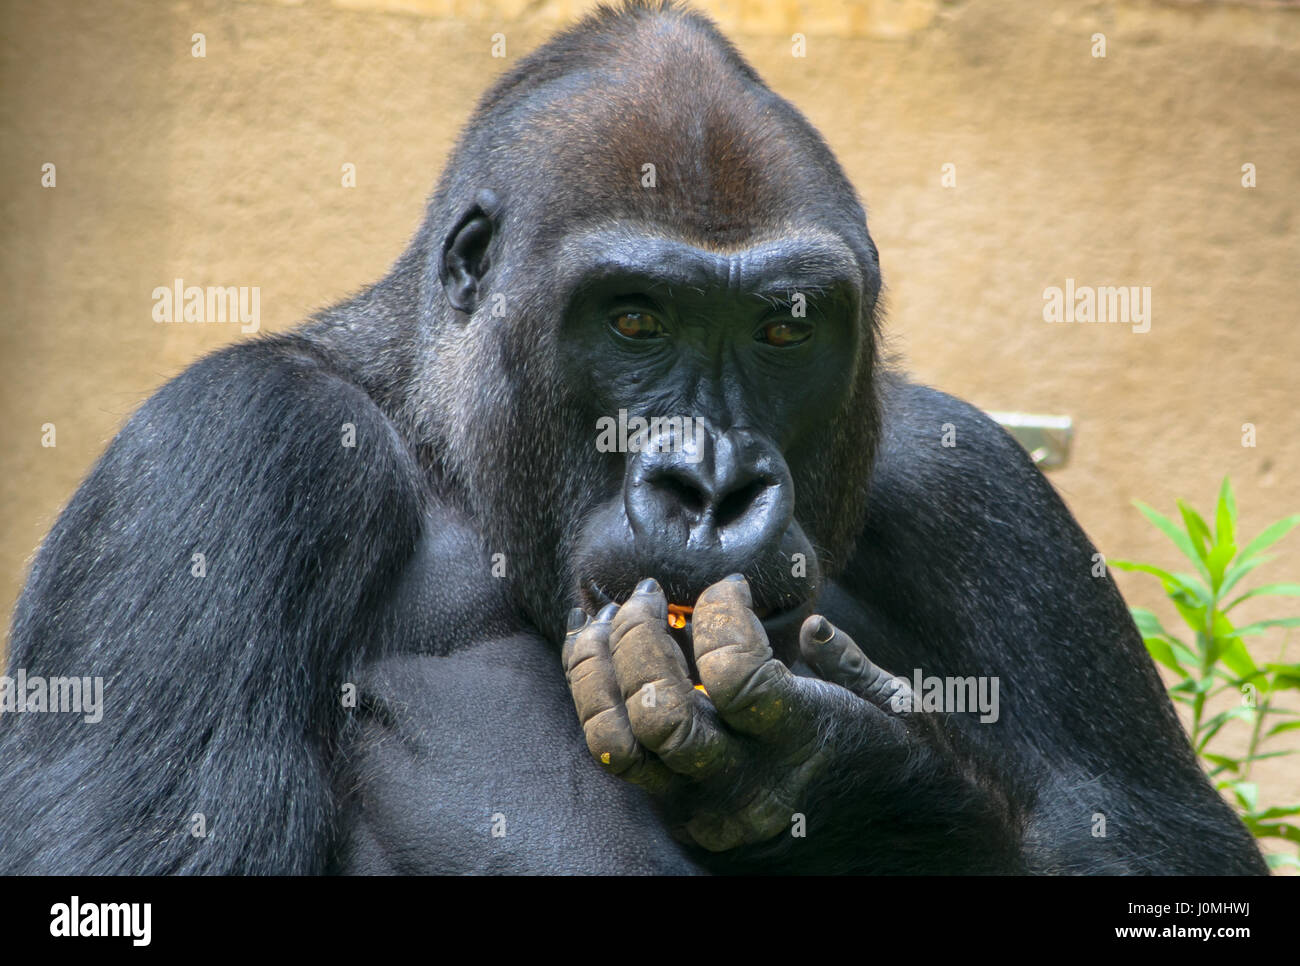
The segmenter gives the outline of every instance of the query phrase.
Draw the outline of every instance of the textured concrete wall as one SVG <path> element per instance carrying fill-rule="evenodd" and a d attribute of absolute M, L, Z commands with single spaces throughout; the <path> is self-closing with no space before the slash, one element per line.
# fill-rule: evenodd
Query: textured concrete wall
<path fill-rule="evenodd" d="M 1300 510 L 1298 396 L 1300 264 L 1300 16 L 1293 5 L 1002 0 L 815 2 L 700 2 L 721 21 L 759 71 L 819 126 L 867 201 L 887 283 L 889 346 L 917 377 L 989 408 L 1071 414 L 1078 424 L 1073 464 L 1051 477 L 1098 546 L 1109 555 L 1176 564 L 1175 552 L 1135 512 L 1135 497 L 1172 512 L 1175 496 L 1207 505 L 1225 472 L 1234 476 L 1246 530 Z M 9 611 L 28 558 L 106 441 L 144 397 L 198 356 L 240 336 L 237 326 L 155 324 L 151 291 L 180 277 L 188 284 L 260 286 L 263 330 L 278 330 L 378 277 L 405 245 L 455 134 L 477 96 L 498 72 L 589 6 L 579 0 L 359 0 L 218 3 L 192 0 L 6 0 L 0 15 L 0 209 L 5 227 L 0 334 L 0 610 Z M 1041 317 L 1046 286 L 1149 285 L 1151 331 L 1120 325 L 1047 325 Z M 1296 759 L 1281 759 L 1258 771 L 1265 797 L 1300 797 Z M 1274 580 L 1300 580 L 1300 534 L 1265 572 Z M 1120 575 L 1129 602 L 1161 606 L 1155 581 Z M 41 188 L 41 164 L 57 165 L 57 187 Z M 1265 600 L 1248 617 L 1277 616 L 1288 609 Z M 57 424 L 57 447 L 41 447 L 42 424 Z M 792 33 L 807 35 L 806 58 L 792 57 Z M 490 56 L 495 33 L 506 35 L 507 58 Z M 343 164 L 356 165 L 356 188 L 341 186 Z M 1242 446 L 1242 423 L 1256 426 L 1257 446 Z M 1256 168 L 1257 187 L 1242 187 L 1242 164 Z M 192 57 L 193 34 L 205 34 L 206 57 Z M 1106 57 L 1092 57 L 1095 33 L 1106 35 Z M 955 165 L 955 187 L 941 183 L 945 164 Z M 1275 654 L 1281 637 L 1262 642 L 1262 654 Z"/>

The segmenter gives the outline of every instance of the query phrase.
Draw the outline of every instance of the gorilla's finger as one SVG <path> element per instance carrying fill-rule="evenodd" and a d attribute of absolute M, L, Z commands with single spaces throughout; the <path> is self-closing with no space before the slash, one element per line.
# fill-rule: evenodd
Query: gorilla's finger
<path fill-rule="evenodd" d="M 625 780 L 655 789 L 665 786 L 671 777 L 663 764 L 655 760 L 635 738 L 619 688 L 608 649 L 611 616 L 603 611 L 597 619 L 580 625 L 567 635 L 563 651 L 565 671 L 578 715 L 591 755 L 607 770 Z"/>
<path fill-rule="evenodd" d="M 723 720 L 732 727 L 750 734 L 760 735 L 789 718 L 790 713 L 805 703 L 796 679 L 782 663 L 774 658 L 761 622 L 752 609 L 752 599 L 747 582 L 738 574 L 707 588 L 695 604 L 692 630 L 696 663 L 702 682 Z"/>
<path fill-rule="evenodd" d="M 609 647 L 619 679 L 623 686 L 623 699 L 630 700 L 644 683 L 666 679 L 681 680 L 689 686 L 689 670 L 684 657 L 666 629 L 667 609 L 666 597 L 656 581 L 649 579 L 641 582 L 627 602 L 622 605 L 613 619 L 609 639 Z"/>
<path fill-rule="evenodd" d="M 580 608 L 572 608 L 568 616 L 566 633 L 562 648 L 562 665 L 567 671 L 577 636 L 590 622 L 590 617 Z"/>
<path fill-rule="evenodd" d="M 666 628 L 667 602 L 657 583 L 649 579 L 643 582 L 614 619 L 608 643 L 614 668 L 634 736 L 673 771 L 697 777 L 708 775 L 724 762 L 727 739 L 708 700 L 695 691 L 684 656 Z"/>
<path fill-rule="evenodd" d="M 802 624 L 799 637 L 801 655 L 810 668 L 826 681 L 839 685 L 884 710 L 890 711 L 895 698 L 910 695 L 910 687 L 905 679 L 893 675 L 871 662 L 848 634 L 836 627 L 822 615 L 811 615 Z"/>

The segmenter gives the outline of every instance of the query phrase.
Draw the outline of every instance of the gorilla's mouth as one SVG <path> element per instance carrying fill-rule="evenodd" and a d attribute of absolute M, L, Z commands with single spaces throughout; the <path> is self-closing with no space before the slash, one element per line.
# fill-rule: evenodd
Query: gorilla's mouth
<path fill-rule="evenodd" d="M 593 579 L 586 581 L 583 606 L 593 617 L 611 603 L 621 605 L 631 597 L 632 589 L 609 593 Z M 802 599 L 782 606 L 770 606 L 762 603 L 755 588 L 755 604 L 752 610 L 766 626 L 779 624 L 784 625 L 787 618 L 804 610 L 811 601 Z M 689 598 L 691 602 L 676 599 L 672 593 L 668 591 L 668 625 L 673 630 L 689 630 L 694 608 L 694 597 Z"/>

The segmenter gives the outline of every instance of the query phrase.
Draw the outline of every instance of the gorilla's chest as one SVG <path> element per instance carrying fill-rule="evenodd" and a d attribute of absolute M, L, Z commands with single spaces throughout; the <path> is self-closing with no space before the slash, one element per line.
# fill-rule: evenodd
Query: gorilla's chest
<path fill-rule="evenodd" d="M 446 657 L 399 656 L 373 664 L 363 678 L 366 711 L 359 740 L 352 751 L 346 787 L 353 790 L 347 817 L 350 838 L 338 863 L 347 872 L 500 872 L 527 873 L 692 871 L 692 867 L 665 831 L 643 792 L 599 771 L 587 751 L 556 656 L 541 638 L 518 635 Z"/>

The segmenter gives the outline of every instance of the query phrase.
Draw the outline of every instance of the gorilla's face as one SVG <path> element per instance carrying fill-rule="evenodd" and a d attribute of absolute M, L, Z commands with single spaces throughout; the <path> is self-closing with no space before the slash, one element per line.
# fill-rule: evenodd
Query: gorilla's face
<path fill-rule="evenodd" d="M 824 577 L 843 566 L 862 516 L 879 421 L 874 372 L 879 267 L 861 205 L 824 142 L 795 109 L 772 93 L 711 28 L 687 18 L 628 22 L 562 62 L 544 50 L 501 80 L 485 97 L 454 156 L 431 208 L 440 282 L 416 399 L 429 424 L 428 445 L 490 546 L 510 559 L 509 575 L 530 618 L 558 639 L 572 605 L 593 612 L 626 599 L 641 579 L 658 579 L 680 619 L 705 587 L 733 573 L 744 573 L 770 629 L 800 623 Z"/>
<path fill-rule="evenodd" d="M 588 612 L 627 598 L 641 579 L 652 576 L 663 586 L 671 604 L 687 610 L 706 587 L 734 572 L 749 577 L 757 612 L 775 630 L 805 617 L 822 575 L 817 553 L 800 520 L 799 497 L 790 464 L 818 457 L 799 448 L 845 405 L 859 354 L 862 279 L 850 249 L 832 235 L 813 232 L 722 249 L 700 247 L 622 226 L 586 233 L 566 244 L 565 261 L 577 270 L 558 342 L 563 378 L 583 404 L 592 446 L 616 468 L 606 478 L 617 483 L 582 524 L 573 552 L 575 591 Z"/>

